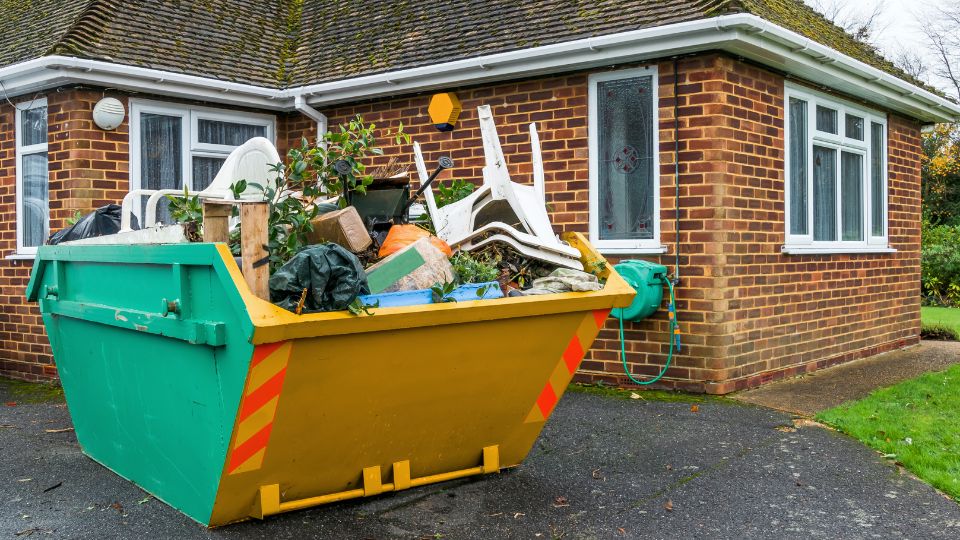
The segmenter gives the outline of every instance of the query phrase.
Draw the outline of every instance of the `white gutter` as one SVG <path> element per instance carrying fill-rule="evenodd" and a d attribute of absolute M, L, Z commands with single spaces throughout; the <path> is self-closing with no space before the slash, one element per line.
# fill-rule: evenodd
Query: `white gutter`
<path fill-rule="evenodd" d="M 668 25 L 384 73 L 281 90 L 92 60 L 63 57 L 45 57 L 0 69 L 0 79 L 11 96 L 70 83 L 82 83 L 274 110 L 299 110 L 319 122 L 305 107 L 324 106 L 353 101 L 598 67 L 671 57 L 679 54 L 715 50 L 727 51 L 789 74 L 845 93 L 927 122 L 946 122 L 960 119 L 959 105 L 752 14 L 737 14 Z"/>
<path fill-rule="evenodd" d="M 0 79 L 10 96 L 30 93 L 66 84 L 85 84 L 199 100 L 275 110 L 290 110 L 292 104 L 280 98 L 280 90 L 167 71 L 64 56 L 48 56 L 0 68 Z"/>

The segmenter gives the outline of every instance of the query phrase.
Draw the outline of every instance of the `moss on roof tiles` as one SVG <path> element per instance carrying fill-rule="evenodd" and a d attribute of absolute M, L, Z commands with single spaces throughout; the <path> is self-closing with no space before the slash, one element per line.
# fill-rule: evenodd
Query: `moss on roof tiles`
<path fill-rule="evenodd" d="M 910 82 L 921 85 L 871 48 L 852 37 L 798 0 L 403 0 L 388 2 L 379 0 L 148 0 L 133 2 L 122 0 L 0 0 L 0 67 L 54 53 L 138 65 L 270 87 L 288 87 L 344 79 L 597 36 L 736 13 L 751 13 Z"/>

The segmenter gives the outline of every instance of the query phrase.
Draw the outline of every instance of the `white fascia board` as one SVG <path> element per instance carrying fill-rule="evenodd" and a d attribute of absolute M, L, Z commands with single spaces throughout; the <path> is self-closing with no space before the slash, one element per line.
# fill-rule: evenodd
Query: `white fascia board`
<path fill-rule="evenodd" d="M 0 68 L 0 79 L 9 95 L 22 95 L 66 84 L 87 84 L 189 99 L 275 110 L 290 110 L 293 104 L 279 97 L 280 90 L 154 69 L 101 61 L 60 56 L 48 56 Z"/>
<path fill-rule="evenodd" d="M 272 110 L 295 111 L 296 97 L 306 98 L 300 105 L 321 106 L 457 86 L 463 86 L 665 58 L 681 54 L 713 50 L 724 50 L 781 71 L 927 122 L 951 122 L 960 119 L 959 105 L 791 31 L 750 14 L 735 14 L 638 30 L 379 74 L 287 89 L 268 88 L 107 62 L 58 56 L 40 58 L 0 69 L 0 78 L 10 95 L 18 95 L 67 83 L 83 83 Z"/>

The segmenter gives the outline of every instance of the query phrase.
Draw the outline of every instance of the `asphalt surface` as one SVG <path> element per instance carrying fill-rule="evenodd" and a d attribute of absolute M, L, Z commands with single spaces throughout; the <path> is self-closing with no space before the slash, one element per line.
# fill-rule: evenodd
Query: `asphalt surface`
<path fill-rule="evenodd" d="M 691 404 L 624 399 L 567 392 L 525 463 L 514 470 L 473 480 L 464 480 L 271 517 L 263 522 L 247 522 L 209 531 L 82 455 L 72 432 L 47 432 L 70 426 L 68 411 L 60 402 L 3 404 L 14 396 L 0 383 L 0 538 L 201 538 L 462 539 L 524 538 L 539 539 L 618 538 L 960 538 L 960 506 L 853 440 L 817 426 L 794 427 L 790 414 L 721 400 L 702 402 L 692 411 Z"/>
<path fill-rule="evenodd" d="M 821 411 L 851 400 L 862 399 L 878 388 L 884 387 L 934 371 L 942 371 L 960 362 L 960 342 L 924 340 L 919 346 L 891 352 L 817 371 L 798 377 L 766 384 L 759 388 L 734 395 L 734 399 L 801 415 L 811 416 Z"/>

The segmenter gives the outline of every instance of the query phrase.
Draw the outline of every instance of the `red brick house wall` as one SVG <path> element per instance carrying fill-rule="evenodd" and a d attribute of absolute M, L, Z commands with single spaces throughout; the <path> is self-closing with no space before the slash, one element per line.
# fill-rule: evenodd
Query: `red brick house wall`
<path fill-rule="evenodd" d="M 894 115 L 888 116 L 889 238 L 895 254 L 786 255 L 780 252 L 784 242 L 784 76 L 716 53 L 679 61 L 680 283 L 677 293 L 683 345 L 662 385 L 711 393 L 724 393 L 919 342 L 920 125 Z M 477 105 L 491 104 L 513 181 L 529 182 L 532 171 L 527 124 L 536 121 L 541 137 L 546 173 L 547 201 L 556 230 L 588 232 L 587 72 L 535 80 L 456 90 L 464 108 L 456 131 L 439 133 L 425 115 L 430 96 L 415 96 L 324 110 L 333 126 L 359 113 L 367 121 L 393 130 L 402 122 L 407 132 L 422 145 L 427 163 L 449 154 L 458 165 L 447 178 L 479 178 L 484 161 L 476 118 Z M 659 62 L 659 107 L 661 242 L 669 248 L 666 254 L 636 256 L 672 267 L 674 260 L 674 80 L 672 62 Z M 668 355 L 667 320 L 662 312 L 650 320 L 626 326 L 628 364 L 635 376 L 648 377 L 658 374 Z M 612 318 L 582 365 L 578 378 L 629 385 L 621 364 L 618 332 Z M 387 143 L 379 165 L 394 155 L 410 156 L 410 148 Z"/>
<path fill-rule="evenodd" d="M 680 277 L 677 293 L 683 345 L 662 385 L 697 391 L 722 393 L 917 342 L 919 331 L 919 125 L 889 115 L 889 238 L 895 254 L 827 255 L 784 255 L 784 77 L 724 55 L 712 54 L 680 59 L 677 80 L 679 93 Z M 440 178 L 480 178 L 484 161 L 475 107 L 491 104 L 513 181 L 529 182 L 532 172 L 527 124 L 537 122 L 546 170 L 547 201 L 556 230 L 588 232 L 588 72 L 455 90 L 464 105 L 457 129 L 445 134 L 434 129 L 426 113 L 430 95 L 409 96 L 324 109 L 333 127 L 357 114 L 381 128 L 395 130 L 402 121 L 406 132 L 421 143 L 428 165 L 444 154 L 456 159 L 456 169 Z M 51 190 L 74 190 L 68 194 L 92 207 L 122 198 L 125 187 L 126 124 L 109 136 L 89 126 L 89 108 L 102 94 L 74 92 L 70 138 L 79 144 L 56 147 L 64 166 L 54 171 L 54 114 L 54 101 L 51 93 Z M 4 317 L 0 371 L 43 375 L 35 366 L 50 360 L 36 312 L 21 299 L 26 274 L 15 266 L 21 262 L 5 261 L 0 316 Z M 664 255 L 638 257 L 674 266 L 674 64 L 667 61 L 658 63 L 661 242 L 669 248 Z M 626 328 L 628 362 L 633 373 L 643 378 L 658 373 L 666 358 L 668 337 L 664 312 Z M 579 378 L 624 384 L 617 331 L 611 321 L 584 361 Z M 0 107 L 0 133 L 10 133 L 0 148 L 0 201 L 13 213 L 12 112 Z M 303 136 L 316 137 L 316 123 L 296 113 L 277 115 L 278 145 L 282 155 Z M 411 149 L 382 136 L 385 154 L 370 164 L 376 167 L 395 155 L 410 163 Z M 0 226 L 6 253 L 14 241 L 11 217 Z M 80 203 L 54 208 L 53 228 Z M 29 320 L 28 343 L 18 342 L 16 328 Z"/>
<path fill-rule="evenodd" d="M 94 126 L 92 120 L 93 105 L 104 96 L 103 91 L 81 90 L 69 90 L 47 93 L 48 129 L 48 157 L 50 209 L 50 231 L 64 228 L 77 211 L 85 213 L 97 207 L 119 201 L 128 190 L 128 135 L 126 122 L 114 131 L 103 131 Z M 5 258 L 16 252 L 15 149 L 15 111 L 9 103 L 0 106 L 0 228 L 0 329 L 0 372 L 28 379 L 50 378 L 56 375 L 50 348 L 36 304 L 28 303 L 24 295 L 33 261 Z"/>

